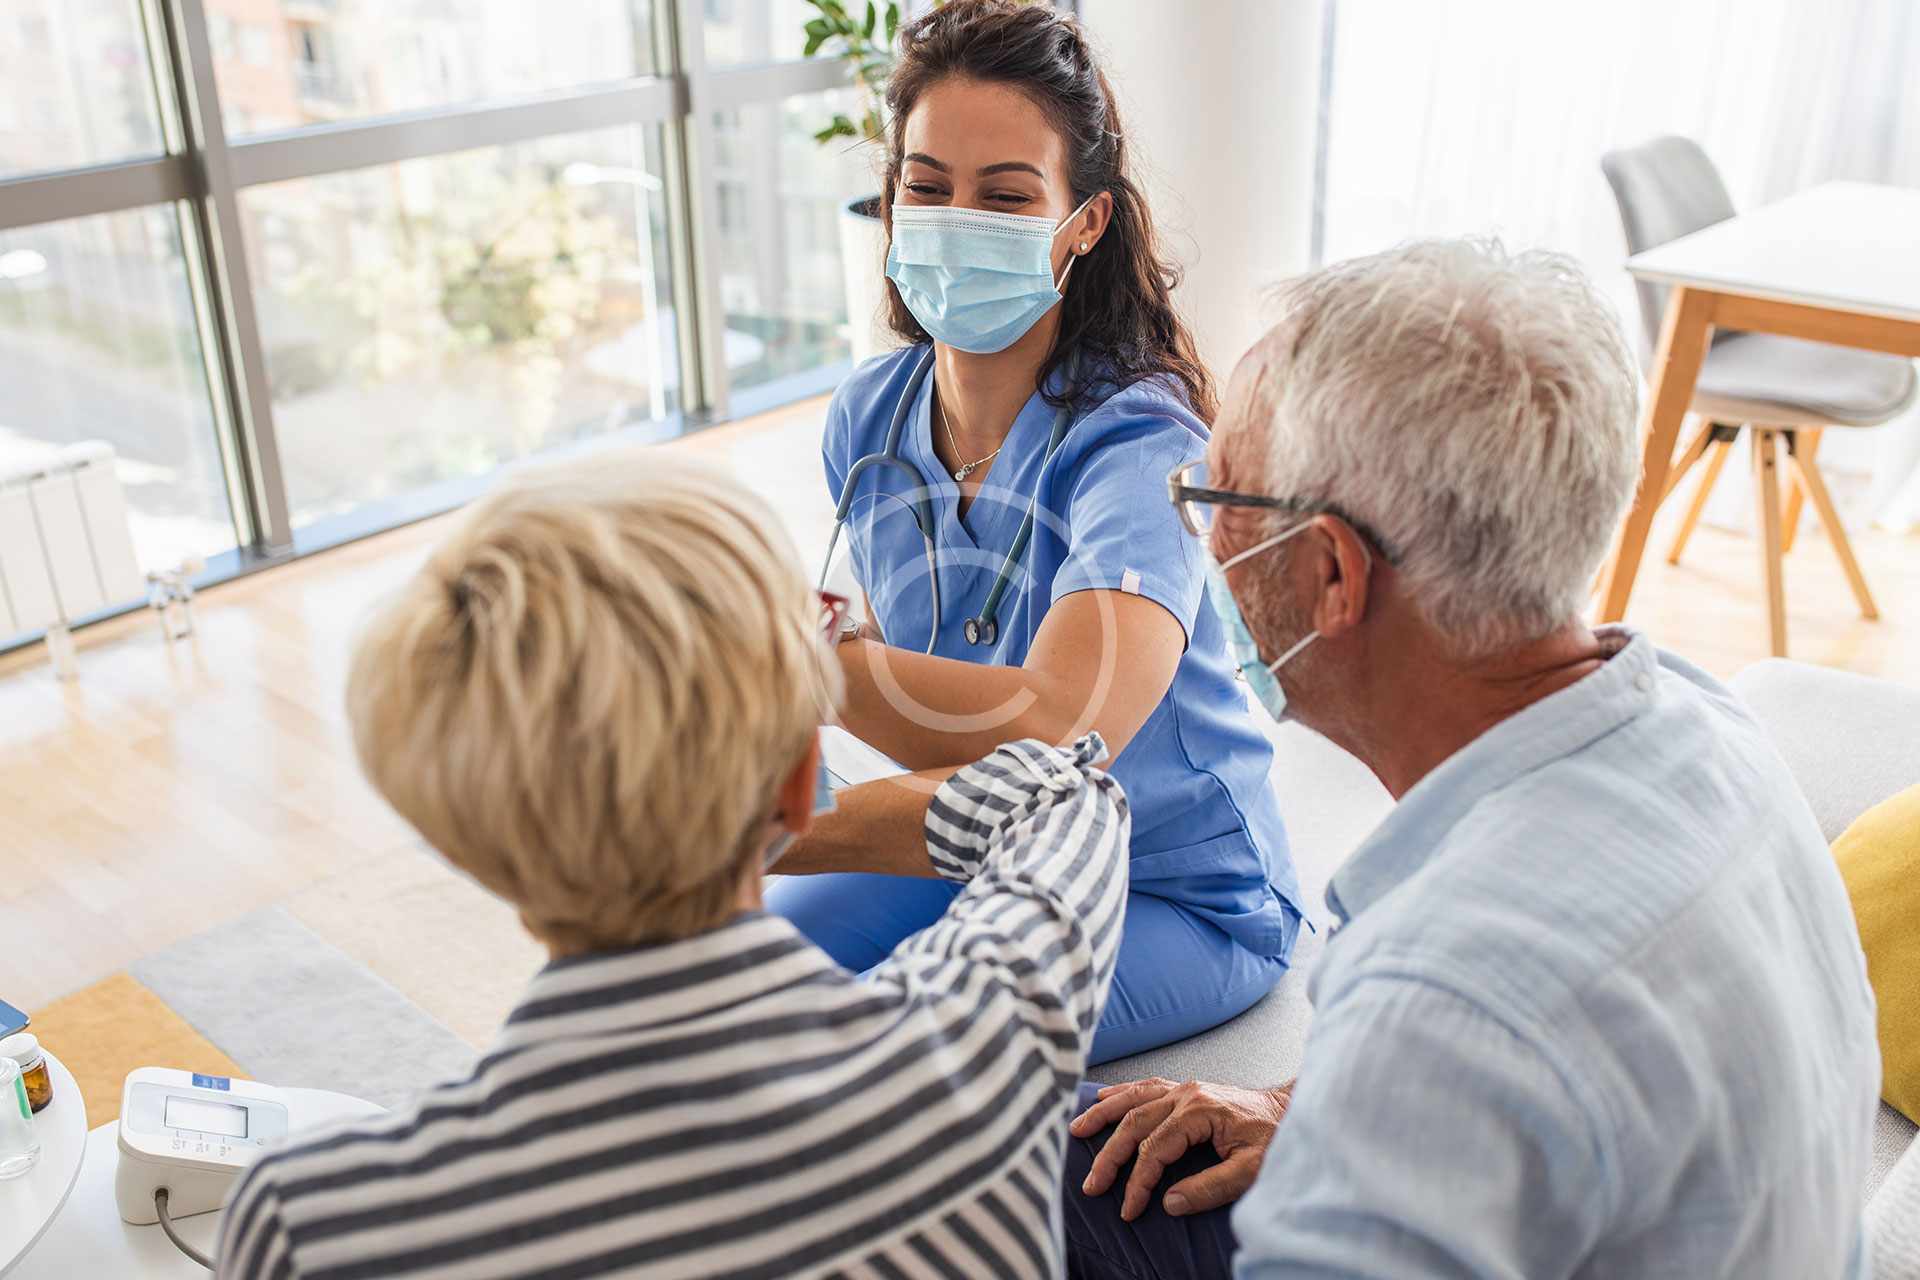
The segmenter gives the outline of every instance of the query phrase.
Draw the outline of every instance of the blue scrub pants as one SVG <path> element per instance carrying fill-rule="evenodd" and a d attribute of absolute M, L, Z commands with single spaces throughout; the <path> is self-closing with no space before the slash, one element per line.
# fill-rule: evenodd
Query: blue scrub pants
<path fill-rule="evenodd" d="M 1166 900 L 1137 892 L 1129 894 L 1116 973 L 1089 1063 L 1097 1064 L 1148 1050 L 1205 1031 L 1241 1013 L 1272 989 L 1288 966 L 1284 959 L 1256 956 L 1211 923 Z M 766 909 L 791 921 L 799 931 L 846 969 L 861 973 L 883 961 L 900 941 L 935 922 L 958 894 L 961 886 L 939 878 L 897 877 L 865 872 L 780 877 L 766 888 Z"/>

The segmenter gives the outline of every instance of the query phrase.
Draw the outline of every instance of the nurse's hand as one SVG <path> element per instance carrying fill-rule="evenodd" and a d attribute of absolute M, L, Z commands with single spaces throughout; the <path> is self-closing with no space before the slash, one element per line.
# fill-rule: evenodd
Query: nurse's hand
<path fill-rule="evenodd" d="M 1201 1212 L 1236 1201 L 1253 1183 L 1278 1125 L 1288 1109 L 1294 1081 L 1273 1090 L 1250 1090 L 1192 1081 L 1182 1084 L 1158 1078 L 1101 1088 L 1096 1103 L 1071 1122 L 1070 1133 L 1086 1139 L 1117 1123 L 1115 1130 L 1097 1154 L 1081 1190 L 1089 1196 L 1106 1193 L 1130 1159 L 1134 1164 L 1120 1208 L 1122 1220 L 1131 1221 L 1143 1214 L 1165 1169 L 1199 1144 L 1210 1144 L 1222 1162 L 1172 1185 L 1162 1198 L 1162 1207 L 1172 1217 Z"/>

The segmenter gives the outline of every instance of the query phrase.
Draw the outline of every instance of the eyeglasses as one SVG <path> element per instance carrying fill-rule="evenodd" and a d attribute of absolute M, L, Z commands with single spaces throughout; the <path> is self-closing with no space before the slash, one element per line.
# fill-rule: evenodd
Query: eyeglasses
<path fill-rule="evenodd" d="M 1398 558 L 1389 544 L 1365 524 L 1331 504 L 1245 493 L 1207 487 L 1207 464 L 1203 458 L 1180 465 L 1168 477 L 1168 494 L 1187 530 L 1200 539 L 1210 539 L 1215 507 L 1227 506 L 1268 509 L 1304 515 L 1329 514 L 1337 516 L 1373 545 L 1390 564 Z"/>

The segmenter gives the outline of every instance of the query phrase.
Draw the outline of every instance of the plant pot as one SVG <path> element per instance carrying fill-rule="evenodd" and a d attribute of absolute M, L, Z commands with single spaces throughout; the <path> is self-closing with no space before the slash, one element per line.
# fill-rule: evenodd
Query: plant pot
<path fill-rule="evenodd" d="M 902 344 L 884 322 L 883 305 L 888 285 L 883 269 L 887 245 L 884 226 L 878 215 L 879 197 L 871 194 L 848 202 L 841 210 L 839 221 L 840 245 L 852 356 L 856 364 Z"/>

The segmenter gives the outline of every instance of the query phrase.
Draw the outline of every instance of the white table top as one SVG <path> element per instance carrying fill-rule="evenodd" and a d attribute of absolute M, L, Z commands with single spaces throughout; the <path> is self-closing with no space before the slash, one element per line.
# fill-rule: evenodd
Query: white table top
<path fill-rule="evenodd" d="M 8 1280 L 75 1280 L 79 1277 L 142 1280 L 151 1277 L 179 1277 L 183 1280 L 207 1280 L 208 1273 L 179 1252 L 157 1224 L 136 1226 L 120 1220 L 113 1187 L 118 1163 L 117 1121 L 100 1126 L 86 1136 L 84 1170 L 64 1211 L 33 1249 L 8 1276 Z M 290 1132 L 296 1133 L 340 1118 L 379 1112 L 378 1106 L 330 1091 L 288 1088 Z M 174 1225 L 191 1245 L 211 1255 L 215 1250 L 223 1214 L 214 1211 L 176 1220 Z"/>
<path fill-rule="evenodd" d="M 1627 270 L 1642 280 L 1695 287 L 1920 322 L 1920 190 L 1833 181 L 1637 254 L 1627 260 Z"/>
<path fill-rule="evenodd" d="M 87 1149 L 87 1126 L 85 1106 L 80 1090 L 67 1068 L 50 1052 L 45 1054 L 52 1080 L 54 1100 L 33 1117 L 35 1133 L 42 1146 L 40 1159 L 30 1171 L 18 1178 L 0 1182 L 0 1274 L 12 1274 L 16 1264 L 40 1241 L 67 1202 L 82 1168 Z"/>

